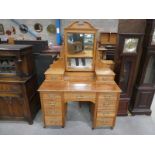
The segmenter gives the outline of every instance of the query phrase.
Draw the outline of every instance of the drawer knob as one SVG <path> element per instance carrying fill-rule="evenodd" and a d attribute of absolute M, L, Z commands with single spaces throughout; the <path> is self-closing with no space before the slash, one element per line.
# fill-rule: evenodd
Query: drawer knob
<path fill-rule="evenodd" d="M 55 103 L 56 102 L 49 102 L 49 105 L 53 105 L 54 107 Z"/>

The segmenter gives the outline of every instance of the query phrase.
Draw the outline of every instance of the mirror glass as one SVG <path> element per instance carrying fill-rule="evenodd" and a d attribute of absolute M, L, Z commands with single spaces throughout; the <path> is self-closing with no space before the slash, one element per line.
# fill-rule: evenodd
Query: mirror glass
<path fill-rule="evenodd" d="M 124 44 L 123 53 L 136 53 L 137 52 L 138 38 L 126 38 Z"/>
<path fill-rule="evenodd" d="M 92 53 L 94 44 L 94 34 L 90 34 L 78 33 L 69 33 L 67 34 L 68 52 L 71 53 L 87 52 L 88 52 Z"/>
<path fill-rule="evenodd" d="M 40 23 L 36 23 L 34 26 L 35 31 L 38 32 L 42 32 L 43 28 L 43 27 Z"/>
<path fill-rule="evenodd" d="M 74 69 L 81 70 L 92 70 L 93 64 L 93 57 L 94 39 L 94 34 L 76 33 L 68 33 L 67 36 L 67 42 L 68 60 L 67 58 L 68 65 L 67 65 L 70 70 Z"/>

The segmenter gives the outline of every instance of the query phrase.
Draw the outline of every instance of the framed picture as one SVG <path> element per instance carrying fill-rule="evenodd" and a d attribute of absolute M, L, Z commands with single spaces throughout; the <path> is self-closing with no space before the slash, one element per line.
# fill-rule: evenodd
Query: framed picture
<path fill-rule="evenodd" d="M 3 24 L 0 24 L 0 35 L 4 35 L 4 29 Z"/>

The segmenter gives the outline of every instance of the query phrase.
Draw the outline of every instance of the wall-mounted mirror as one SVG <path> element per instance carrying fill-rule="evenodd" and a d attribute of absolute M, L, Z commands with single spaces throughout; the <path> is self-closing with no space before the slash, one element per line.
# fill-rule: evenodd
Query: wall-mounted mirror
<path fill-rule="evenodd" d="M 137 52 L 138 38 L 126 38 L 124 44 L 123 53 L 136 53 Z"/>
<path fill-rule="evenodd" d="M 90 52 L 91 55 L 93 53 L 94 39 L 94 34 L 90 34 L 78 33 L 68 33 L 67 36 L 67 48 L 69 53 L 73 53 L 86 52 Z"/>
<path fill-rule="evenodd" d="M 43 27 L 40 23 L 36 23 L 34 26 L 34 30 L 37 32 L 42 32 L 43 31 Z"/>
<path fill-rule="evenodd" d="M 21 24 L 19 27 L 20 31 L 23 33 L 27 33 L 28 32 L 28 28 L 25 24 Z"/>
<path fill-rule="evenodd" d="M 56 29 L 55 25 L 51 24 L 50 23 L 47 27 L 47 32 L 55 34 L 56 33 Z"/>
<path fill-rule="evenodd" d="M 0 24 L 0 35 L 4 35 L 4 29 L 3 24 Z"/>

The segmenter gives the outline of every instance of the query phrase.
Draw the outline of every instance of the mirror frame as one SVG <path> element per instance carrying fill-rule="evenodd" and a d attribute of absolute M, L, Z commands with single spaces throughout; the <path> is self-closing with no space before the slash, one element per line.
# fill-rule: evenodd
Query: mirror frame
<path fill-rule="evenodd" d="M 95 59 L 96 53 L 95 55 L 96 47 L 96 35 L 97 29 L 92 26 L 89 22 L 85 21 L 81 22 L 77 21 L 74 22 L 69 25 L 69 26 L 64 29 L 64 48 L 65 54 L 64 52 L 65 62 L 65 67 L 67 71 L 73 71 L 73 70 L 68 69 L 67 64 L 67 55 L 69 54 L 68 49 L 68 45 L 67 47 L 68 41 L 68 35 L 66 34 L 71 33 L 77 33 L 90 34 L 94 34 L 94 38 L 93 51 L 93 56 L 92 69 L 87 71 L 94 71 L 95 69 Z M 86 71 L 88 70 L 84 70 L 80 69 L 82 70 L 77 70 L 80 71 Z M 76 68 L 74 71 L 77 71 Z"/>

